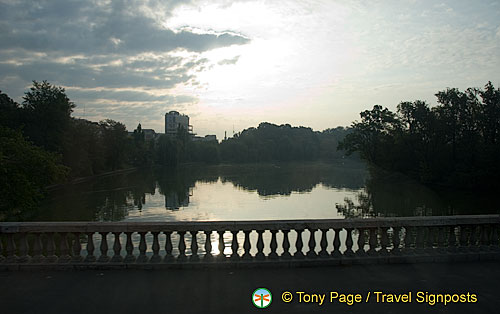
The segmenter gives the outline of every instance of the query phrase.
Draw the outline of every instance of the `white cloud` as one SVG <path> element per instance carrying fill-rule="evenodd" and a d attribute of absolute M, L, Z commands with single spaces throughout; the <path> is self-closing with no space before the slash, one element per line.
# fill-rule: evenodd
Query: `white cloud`
<path fill-rule="evenodd" d="M 241 129 L 265 121 L 312 126 L 317 129 L 350 124 L 360 111 L 377 103 L 394 108 L 399 101 L 421 98 L 432 100 L 435 92 L 448 86 L 462 88 L 482 85 L 489 80 L 495 80 L 500 66 L 500 6 L 494 1 L 483 1 L 471 6 L 468 1 L 353 1 L 349 0 L 279 1 L 205 1 L 158 1 L 86 1 L 56 0 L 47 2 L 12 1 L 0 3 L 0 58 L 1 88 L 11 96 L 19 98 L 32 80 L 47 80 L 66 87 L 80 115 L 84 106 L 86 117 L 107 117 L 125 121 L 129 128 L 137 126 L 137 119 L 151 123 L 158 131 L 162 130 L 162 113 L 170 109 L 177 109 L 191 115 L 196 129 L 223 136 L 223 130 Z"/>

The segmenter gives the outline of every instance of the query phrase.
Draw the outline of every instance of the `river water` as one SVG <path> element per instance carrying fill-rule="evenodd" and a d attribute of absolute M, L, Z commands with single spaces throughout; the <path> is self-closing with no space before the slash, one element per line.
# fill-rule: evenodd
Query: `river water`
<path fill-rule="evenodd" d="M 305 163 L 226 165 L 185 165 L 175 169 L 155 168 L 96 178 L 83 183 L 69 185 L 51 192 L 38 210 L 9 220 L 42 221 L 196 221 L 219 220 L 313 219 L 355 217 L 435 215 L 482 214 L 499 212 L 494 195 L 459 192 L 448 192 L 438 193 L 409 179 L 396 175 L 377 179 L 370 175 L 364 163 L 347 160 L 334 163 Z"/>
<path fill-rule="evenodd" d="M 361 217 L 476 214 L 499 213 L 494 194 L 467 193 L 463 191 L 443 192 L 438 193 L 414 181 L 397 174 L 378 176 L 369 173 L 364 163 L 346 160 L 329 164 L 321 163 L 254 164 L 238 165 L 185 165 L 175 169 L 163 168 L 154 168 L 100 177 L 77 184 L 71 184 L 50 192 L 39 209 L 8 220 L 21 221 L 174 221 L 323 219 Z M 215 231 L 209 236 L 212 243 L 212 255 L 220 254 L 218 247 L 219 235 Z M 226 232 L 224 236 L 224 254 L 231 254 L 232 233 Z M 297 232 L 292 230 L 289 234 L 292 255 L 296 250 Z M 174 231 L 172 238 L 174 256 L 178 255 L 179 235 Z M 200 253 L 204 254 L 205 236 L 199 231 L 197 238 Z M 257 232 L 252 231 L 250 238 L 252 245 L 251 254 L 256 255 Z M 264 253 L 269 254 L 270 231 L 266 231 L 263 235 L 265 245 Z M 237 235 L 239 245 L 238 254 L 243 254 L 244 233 L 240 231 Z M 332 250 L 334 231 L 330 229 L 327 234 L 328 250 Z M 311 234 L 307 230 L 302 234 L 304 254 Z M 279 231 L 277 235 L 279 255 L 282 251 L 283 233 Z M 138 255 L 139 234 L 135 233 L 132 239 L 135 248 L 134 252 Z M 186 254 L 190 255 L 191 234 L 186 234 L 185 241 L 187 247 Z M 147 253 L 151 255 L 152 234 L 147 234 Z M 321 234 L 318 230 L 315 235 L 318 253 Z M 165 246 L 165 234 L 159 236 L 160 248 Z M 94 244 L 99 247 L 102 238 L 95 234 Z M 114 236 L 108 235 L 108 248 L 112 248 Z M 354 245 L 352 249 L 357 250 L 357 234 L 353 233 Z M 342 243 L 346 236 L 346 230 L 340 232 Z M 125 234 L 121 234 L 121 244 L 126 243 Z M 346 250 L 343 243 L 339 250 Z"/>

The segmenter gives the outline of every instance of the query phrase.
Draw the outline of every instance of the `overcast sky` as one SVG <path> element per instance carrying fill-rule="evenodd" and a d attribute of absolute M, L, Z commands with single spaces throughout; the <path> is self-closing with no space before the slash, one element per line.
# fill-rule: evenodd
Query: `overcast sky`
<path fill-rule="evenodd" d="M 233 129 L 237 132 L 263 121 L 307 126 L 320 130 L 341 125 L 346 126 L 359 117 L 359 112 L 378 104 L 394 109 L 400 101 L 420 99 L 435 105 L 435 93 L 448 87 L 480 87 L 490 80 L 496 87 L 500 86 L 500 1 L 419 1 L 415 0 L 381 1 L 326 0 L 248 1 L 144 1 L 0 0 L 0 90 L 19 102 L 33 80 L 45 80 L 65 88 L 70 98 L 77 106 L 73 115 L 95 121 L 108 118 L 124 122 L 130 131 L 140 122 L 143 127 L 164 132 L 164 113 L 174 109 L 189 115 L 195 132 L 200 135 L 215 134 L 221 139 L 226 129 L 231 136 Z"/>

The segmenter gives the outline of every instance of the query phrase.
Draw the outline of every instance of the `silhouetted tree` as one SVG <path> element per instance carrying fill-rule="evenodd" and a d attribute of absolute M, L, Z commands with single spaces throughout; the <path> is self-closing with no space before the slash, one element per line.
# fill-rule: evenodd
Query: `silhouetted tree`
<path fill-rule="evenodd" d="M 20 120 L 21 118 L 21 110 L 19 105 L 14 101 L 6 94 L 5 94 L 0 91 L 0 125 L 8 127 L 12 129 L 19 129 L 21 126 Z"/>
<path fill-rule="evenodd" d="M 105 151 L 104 150 L 105 162 L 106 166 L 111 170 L 116 170 L 123 166 L 123 165 L 126 160 L 127 146 L 127 137 L 128 137 L 125 125 L 119 122 L 109 119 L 99 122 L 99 125 L 102 129 L 103 142 Z"/>
<path fill-rule="evenodd" d="M 465 187 L 477 187 L 498 186 L 497 178 L 500 174 L 500 144 L 498 139 L 500 128 L 500 92 L 489 81 L 484 90 L 469 88 L 463 92 L 453 88 L 436 93 L 438 105 L 431 108 L 423 101 L 403 102 L 398 105 L 397 115 L 377 105 L 372 111 L 361 112 L 362 121 L 352 123 L 353 131 L 339 144 L 339 148 L 345 149 L 349 152 L 359 151 L 360 155 L 374 165 L 390 170 L 403 172 L 424 182 Z"/>
<path fill-rule="evenodd" d="M 16 215 L 25 210 L 33 209 L 44 194 L 46 186 L 60 181 L 64 179 L 68 169 L 59 163 L 59 157 L 53 153 L 47 152 L 40 148 L 25 140 L 20 131 L 16 131 L 0 126 L 0 220 L 3 220 L 3 215 L 7 216 Z"/>
<path fill-rule="evenodd" d="M 30 89 L 30 91 L 25 93 L 24 100 L 22 104 L 23 112 L 24 132 L 27 137 L 37 145 L 42 147 L 50 151 L 61 152 L 63 147 L 64 135 L 70 122 L 70 114 L 75 106 L 66 95 L 64 88 L 54 86 L 46 81 L 41 82 L 33 81 L 33 85 Z"/>

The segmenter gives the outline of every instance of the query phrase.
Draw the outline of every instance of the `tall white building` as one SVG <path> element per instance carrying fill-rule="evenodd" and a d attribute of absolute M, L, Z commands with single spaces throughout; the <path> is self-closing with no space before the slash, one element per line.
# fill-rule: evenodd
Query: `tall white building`
<path fill-rule="evenodd" d="M 170 136 L 174 136 L 176 135 L 179 128 L 181 127 L 183 128 L 190 133 L 192 133 L 192 127 L 189 123 L 189 116 L 180 113 L 176 111 L 171 111 L 165 114 L 165 134 Z"/>

